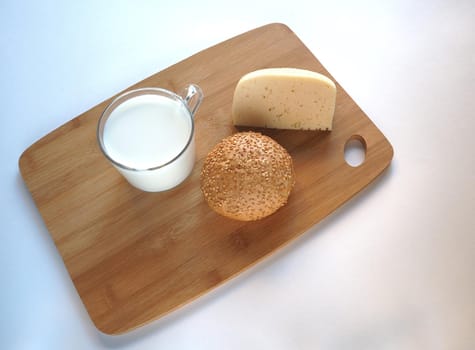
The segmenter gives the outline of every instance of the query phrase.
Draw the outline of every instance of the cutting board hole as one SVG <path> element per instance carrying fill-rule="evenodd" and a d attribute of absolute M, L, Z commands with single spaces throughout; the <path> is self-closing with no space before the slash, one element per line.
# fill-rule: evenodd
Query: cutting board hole
<path fill-rule="evenodd" d="M 357 167 L 364 163 L 366 154 L 366 143 L 363 137 L 359 135 L 352 135 L 347 141 L 344 148 L 344 157 L 347 164 L 353 167 Z"/>

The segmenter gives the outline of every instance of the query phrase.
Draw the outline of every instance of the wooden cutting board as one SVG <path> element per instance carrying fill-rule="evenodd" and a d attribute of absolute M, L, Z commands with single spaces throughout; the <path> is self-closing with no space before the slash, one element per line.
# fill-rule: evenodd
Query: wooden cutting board
<path fill-rule="evenodd" d="M 302 234 L 348 200 L 372 181 L 390 164 L 393 149 L 384 136 L 339 84 L 333 132 L 260 130 L 284 146 L 292 154 L 296 175 L 296 184 L 287 204 L 273 215 L 257 222 L 239 222 L 216 215 L 205 203 L 199 188 L 199 176 L 204 157 L 221 139 L 237 131 L 232 125 L 230 115 L 233 91 L 240 77 L 253 70 L 269 67 L 296 67 L 320 72 L 335 80 L 289 28 L 281 24 L 271 24 L 243 34 L 201 52 L 150 77 L 129 88 L 155 86 L 177 91 L 189 83 L 201 85 L 206 97 L 196 116 L 197 161 L 191 176 L 177 188 L 163 193 L 144 193 L 130 186 L 103 157 L 96 142 L 96 126 L 100 115 L 110 100 L 105 101 L 60 127 L 30 146 L 22 155 L 19 162 L 22 175 L 61 255 L 77 290 L 91 318 L 98 329 L 107 334 L 119 334 L 143 325 L 168 313 L 223 283 Z M 366 159 L 359 167 L 349 166 L 344 159 L 344 144 L 355 136 L 366 144 Z"/>

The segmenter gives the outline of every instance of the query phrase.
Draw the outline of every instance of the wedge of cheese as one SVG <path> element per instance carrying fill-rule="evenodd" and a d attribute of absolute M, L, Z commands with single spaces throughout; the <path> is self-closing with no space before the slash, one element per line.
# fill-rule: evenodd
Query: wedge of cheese
<path fill-rule="evenodd" d="M 331 130 L 336 100 L 336 87 L 333 81 L 321 74 L 307 70 L 292 68 L 269 68 L 255 71 L 244 75 L 239 81 L 235 89 L 232 106 L 232 116 L 234 125 L 283 129 L 324 130 Z"/>

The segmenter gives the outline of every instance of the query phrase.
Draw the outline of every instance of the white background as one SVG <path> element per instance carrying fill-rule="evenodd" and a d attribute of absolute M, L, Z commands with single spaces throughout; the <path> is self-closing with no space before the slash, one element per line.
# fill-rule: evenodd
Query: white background
<path fill-rule="evenodd" d="M 396 1 L 216 1 L 34 1 L 0 0 L 0 161 L 2 169 L 0 187 L 0 349 L 326 349 L 422 349 L 475 350 L 475 4 L 474 0 Z M 251 29 L 272 22 L 283 22 L 290 27 L 348 92 L 393 144 L 395 154 L 390 169 L 364 192 L 309 231 L 303 238 L 225 285 L 171 315 L 131 333 L 113 338 L 96 331 L 76 292 L 61 259 L 20 176 L 17 163 L 21 152 L 48 132 L 123 89 L 203 49 Z"/>

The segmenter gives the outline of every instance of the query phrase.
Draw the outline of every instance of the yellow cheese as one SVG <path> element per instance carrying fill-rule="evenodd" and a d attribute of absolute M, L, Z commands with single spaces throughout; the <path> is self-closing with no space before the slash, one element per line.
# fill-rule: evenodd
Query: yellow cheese
<path fill-rule="evenodd" d="M 321 74 L 307 70 L 292 68 L 270 68 L 255 71 L 244 75 L 237 84 L 234 94 L 232 108 L 232 116 L 234 125 L 283 129 L 324 130 L 331 130 L 335 107 L 336 93 L 336 87 L 333 81 Z"/>

